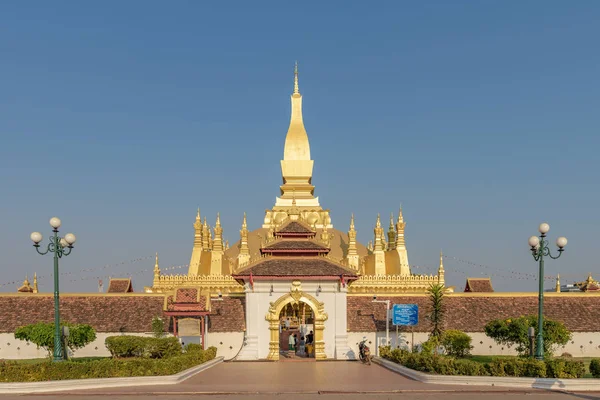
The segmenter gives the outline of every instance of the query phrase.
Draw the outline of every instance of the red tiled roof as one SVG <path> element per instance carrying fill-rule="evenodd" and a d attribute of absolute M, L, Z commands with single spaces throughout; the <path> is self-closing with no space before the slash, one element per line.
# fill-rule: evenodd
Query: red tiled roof
<path fill-rule="evenodd" d="M 343 275 L 347 277 L 356 277 L 355 273 L 333 262 L 321 257 L 316 256 L 309 258 L 281 257 L 274 257 L 260 262 L 238 273 L 234 276 L 248 276 L 252 273 L 253 276 L 337 276 Z"/>
<path fill-rule="evenodd" d="M 297 221 L 290 221 L 279 228 L 275 234 L 277 235 L 282 234 L 301 234 L 304 236 L 314 236 L 315 232 L 311 228 L 305 224 Z"/>
<path fill-rule="evenodd" d="M 468 332 L 483 332 L 486 323 L 493 319 L 508 318 L 529 315 L 537 315 L 538 307 L 537 292 L 525 295 L 506 296 L 488 295 L 449 295 L 444 298 L 446 308 L 445 329 L 457 329 Z M 571 332 L 597 332 L 600 318 L 600 296 L 592 294 L 583 294 L 575 296 L 569 294 L 559 295 L 553 296 L 545 296 L 544 303 L 544 313 L 546 317 L 563 322 Z M 353 332 L 385 331 L 385 309 L 379 304 L 374 304 L 370 297 L 356 296 L 348 296 L 347 313 L 348 329 Z M 378 296 L 378 300 L 390 300 L 392 304 L 417 304 L 419 308 L 419 324 L 414 328 L 404 326 L 404 330 L 419 332 L 428 332 L 431 328 L 428 316 L 431 311 L 430 301 L 427 296 L 405 296 L 383 297 Z"/>
<path fill-rule="evenodd" d="M 152 319 L 156 316 L 163 316 L 164 294 L 122 295 L 91 294 L 93 295 L 71 295 L 61 296 L 60 301 L 61 320 L 76 323 L 82 323 L 89 324 L 99 332 L 152 332 Z M 17 327 L 38 322 L 52 322 L 54 317 L 54 302 L 52 294 L 34 294 L 20 295 L 16 294 L 12 296 L 0 295 L 0 332 L 13 332 Z"/>
<path fill-rule="evenodd" d="M 269 250 L 316 250 L 325 252 L 329 250 L 326 246 L 314 242 L 309 240 L 282 240 L 271 243 L 260 251 L 269 252 Z"/>
<path fill-rule="evenodd" d="M 109 282 L 107 293 L 126 293 L 133 292 L 133 288 L 132 284 L 131 279 L 127 278 L 112 278 Z"/>
<path fill-rule="evenodd" d="M 464 292 L 494 292 L 490 278 L 467 278 L 466 284 Z"/>

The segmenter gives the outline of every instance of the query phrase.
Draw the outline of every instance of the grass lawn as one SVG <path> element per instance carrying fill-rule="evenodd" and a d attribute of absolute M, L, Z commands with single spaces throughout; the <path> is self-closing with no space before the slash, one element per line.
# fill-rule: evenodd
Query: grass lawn
<path fill-rule="evenodd" d="M 38 358 L 34 359 L 30 359 L 10 360 L 7 361 L 15 361 L 20 364 L 34 364 L 41 363 L 49 361 L 49 359 L 47 358 Z M 82 362 L 100 360 L 106 358 L 111 358 L 109 357 L 82 357 L 78 358 L 73 358 L 69 359 L 69 361 L 78 362 Z"/>
<path fill-rule="evenodd" d="M 499 355 L 469 355 L 467 359 L 478 362 L 482 363 L 486 363 L 490 362 L 494 359 L 507 359 L 514 358 L 517 356 Z M 574 357 L 571 359 L 583 361 L 587 372 L 584 378 L 593 378 L 590 372 L 589 374 L 589 369 L 590 361 L 594 358 L 590 357 Z"/>

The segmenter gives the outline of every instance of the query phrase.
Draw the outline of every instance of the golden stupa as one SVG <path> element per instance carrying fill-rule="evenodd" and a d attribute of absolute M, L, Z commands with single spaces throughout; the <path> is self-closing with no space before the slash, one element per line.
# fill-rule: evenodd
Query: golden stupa
<path fill-rule="evenodd" d="M 383 228 L 380 216 L 376 218 L 373 241 L 366 247 L 357 241 L 353 214 L 351 217 L 347 233 L 334 228 L 331 222 L 330 211 L 321 207 L 312 182 L 313 160 L 311 160 L 309 139 L 303 122 L 302 97 L 299 90 L 297 63 L 294 72 L 294 88 L 291 98 L 291 118 L 285 141 L 283 160 L 281 160 L 282 184 L 274 206 L 265 212 L 263 225 L 259 228 L 249 232 L 245 212 L 243 215 L 239 241 L 230 247 L 223 239 L 223 231 L 218 213 L 214 227 L 210 227 L 205 216 L 203 220 L 198 209 L 194 225 L 194 242 L 187 275 L 167 275 L 161 274 L 157 256 L 152 287 L 145 288 L 146 292 L 169 292 L 181 287 L 197 287 L 210 299 L 210 294 L 242 293 L 245 288 L 231 276 L 270 256 L 261 253 L 261 248 L 275 240 L 274 234 L 280 226 L 292 220 L 297 220 L 313 229 L 316 238 L 330 249 L 324 257 L 343 265 L 360 277 L 349 286 L 349 293 L 367 293 L 390 294 L 424 292 L 433 283 L 444 283 L 444 271 L 441 257 L 438 275 L 417 275 L 411 273 L 405 240 L 405 222 L 401 207 L 395 222 L 392 214 L 387 234 Z"/>

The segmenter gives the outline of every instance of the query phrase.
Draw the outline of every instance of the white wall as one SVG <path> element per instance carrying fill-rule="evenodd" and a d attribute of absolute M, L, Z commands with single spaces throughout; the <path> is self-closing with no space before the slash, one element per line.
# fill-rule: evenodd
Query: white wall
<path fill-rule="evenodd" d="M 0 359 L 24 359 L 45 358 L 49 354 L 43 349 L 38 349 L 35 344 L 16 339 L 13 333 L 0 333 Z M 137 336 L 152 336 L 152 333 L 123 333 L 117 332 L 115 333 L 97 333 L 95 341 L 80 349 L 74 352 L 69 352 L 70 357 L 108 357 L 110 354 L 105 345 L 105 339 L 110 336 L 128 335 Z"/>
<path fill-rule="evenodd" d="M 232 359 L 240 351 L 244 338 L 244 332 L 209 332 L 207 335 L 205 345 L 206 348 L 213 346 L 217 348 L 217 356 L 223 356 L 227 360 Z"/>
<path fill-rule="evenodd" d="M 558 347 L 554 352 L 554 355 L 558 356 L 565 352 L 569 353 L 574 357 L 600 357 L 600 335 L 596 332 L 575 332 L 571 340 L 567 345 Z M 509 348 L 506 346 L 498 345 L 491 339 L 481 332 L 467 332 L 472 338 L 472 344 L 474 347 L 470 353 L 474 355 L 516 355 L 514 348 Z M 348 337 L 348 343 L 355 353 L 358 354 L 358 348 L 357 343 L 361 341 L 363 337 L 367 336 L 367 342 L 371 349 L 372 354 L 376 354 L 378 347 L 385 344 L 386 332 L 349 332 Z M 411 333 L 400 333 L 397 339 L 395 328 L 390 328 L 390 342 L 395 348 L 398 344 L 401 348 L 410 349 L 412 341 L 412 337 Z M 418 345 L 428 339 L 429 333 L 418 332 L 414 334 L 414 344 Z"/>
<path fill-rule="evenodd" d="M 270 303 L 275 302 L 281 297 L 289 294 L 292 286 L 290 281 L 278 281 L 268 282 L 255 282 L 253 290 L 246 284 L 246 310 L 247 344 L 240 355 L 239 359 L 247 360 L 266 359 L 269 353 L 269 346 L 270 338 L 269 323 L 265 318 L 269 311 Z M 324 309 L 328 316 L 324 323 L 324 337 L 325 353 L 328 359 L 336 358 L 336 346 L 341 350 L 344 346 L 347 337 L 346 320 L 347 288 L 339 288 L 339 283 L 335 282 L 303 281 L 300 290 L 311 295 L 320 302 L 324 303 Z M 342 358 L 348 351 L 339 351 L 338 358 Z"/>

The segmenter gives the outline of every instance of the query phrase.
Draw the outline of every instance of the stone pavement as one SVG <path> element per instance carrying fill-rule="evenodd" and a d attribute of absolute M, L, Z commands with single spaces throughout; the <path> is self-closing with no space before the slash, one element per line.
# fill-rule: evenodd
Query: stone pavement
<path fill-rule="evenodd" d="M 541 391 L 504 388 L 426 384 L 412 380 L 375 364 L 368 366 L 358 362 L 338 361 L 325 361 L 321 362 L 234 362 L 222 363 L 198 374 L 179 384 L 169 385 L 99 389 L 71 392 L 86 395 L 109 395 L 113 396 L 146 394 L 161 395 L 223 394 L 295 394 L 303 393 L 318 394 L 366 393 L 370 394 L 383 393 L 406 393 L 428 392 L 432 393 L 466 391 L 479 394 L 483 392 L 522 393 L 532 393 Z"/>

